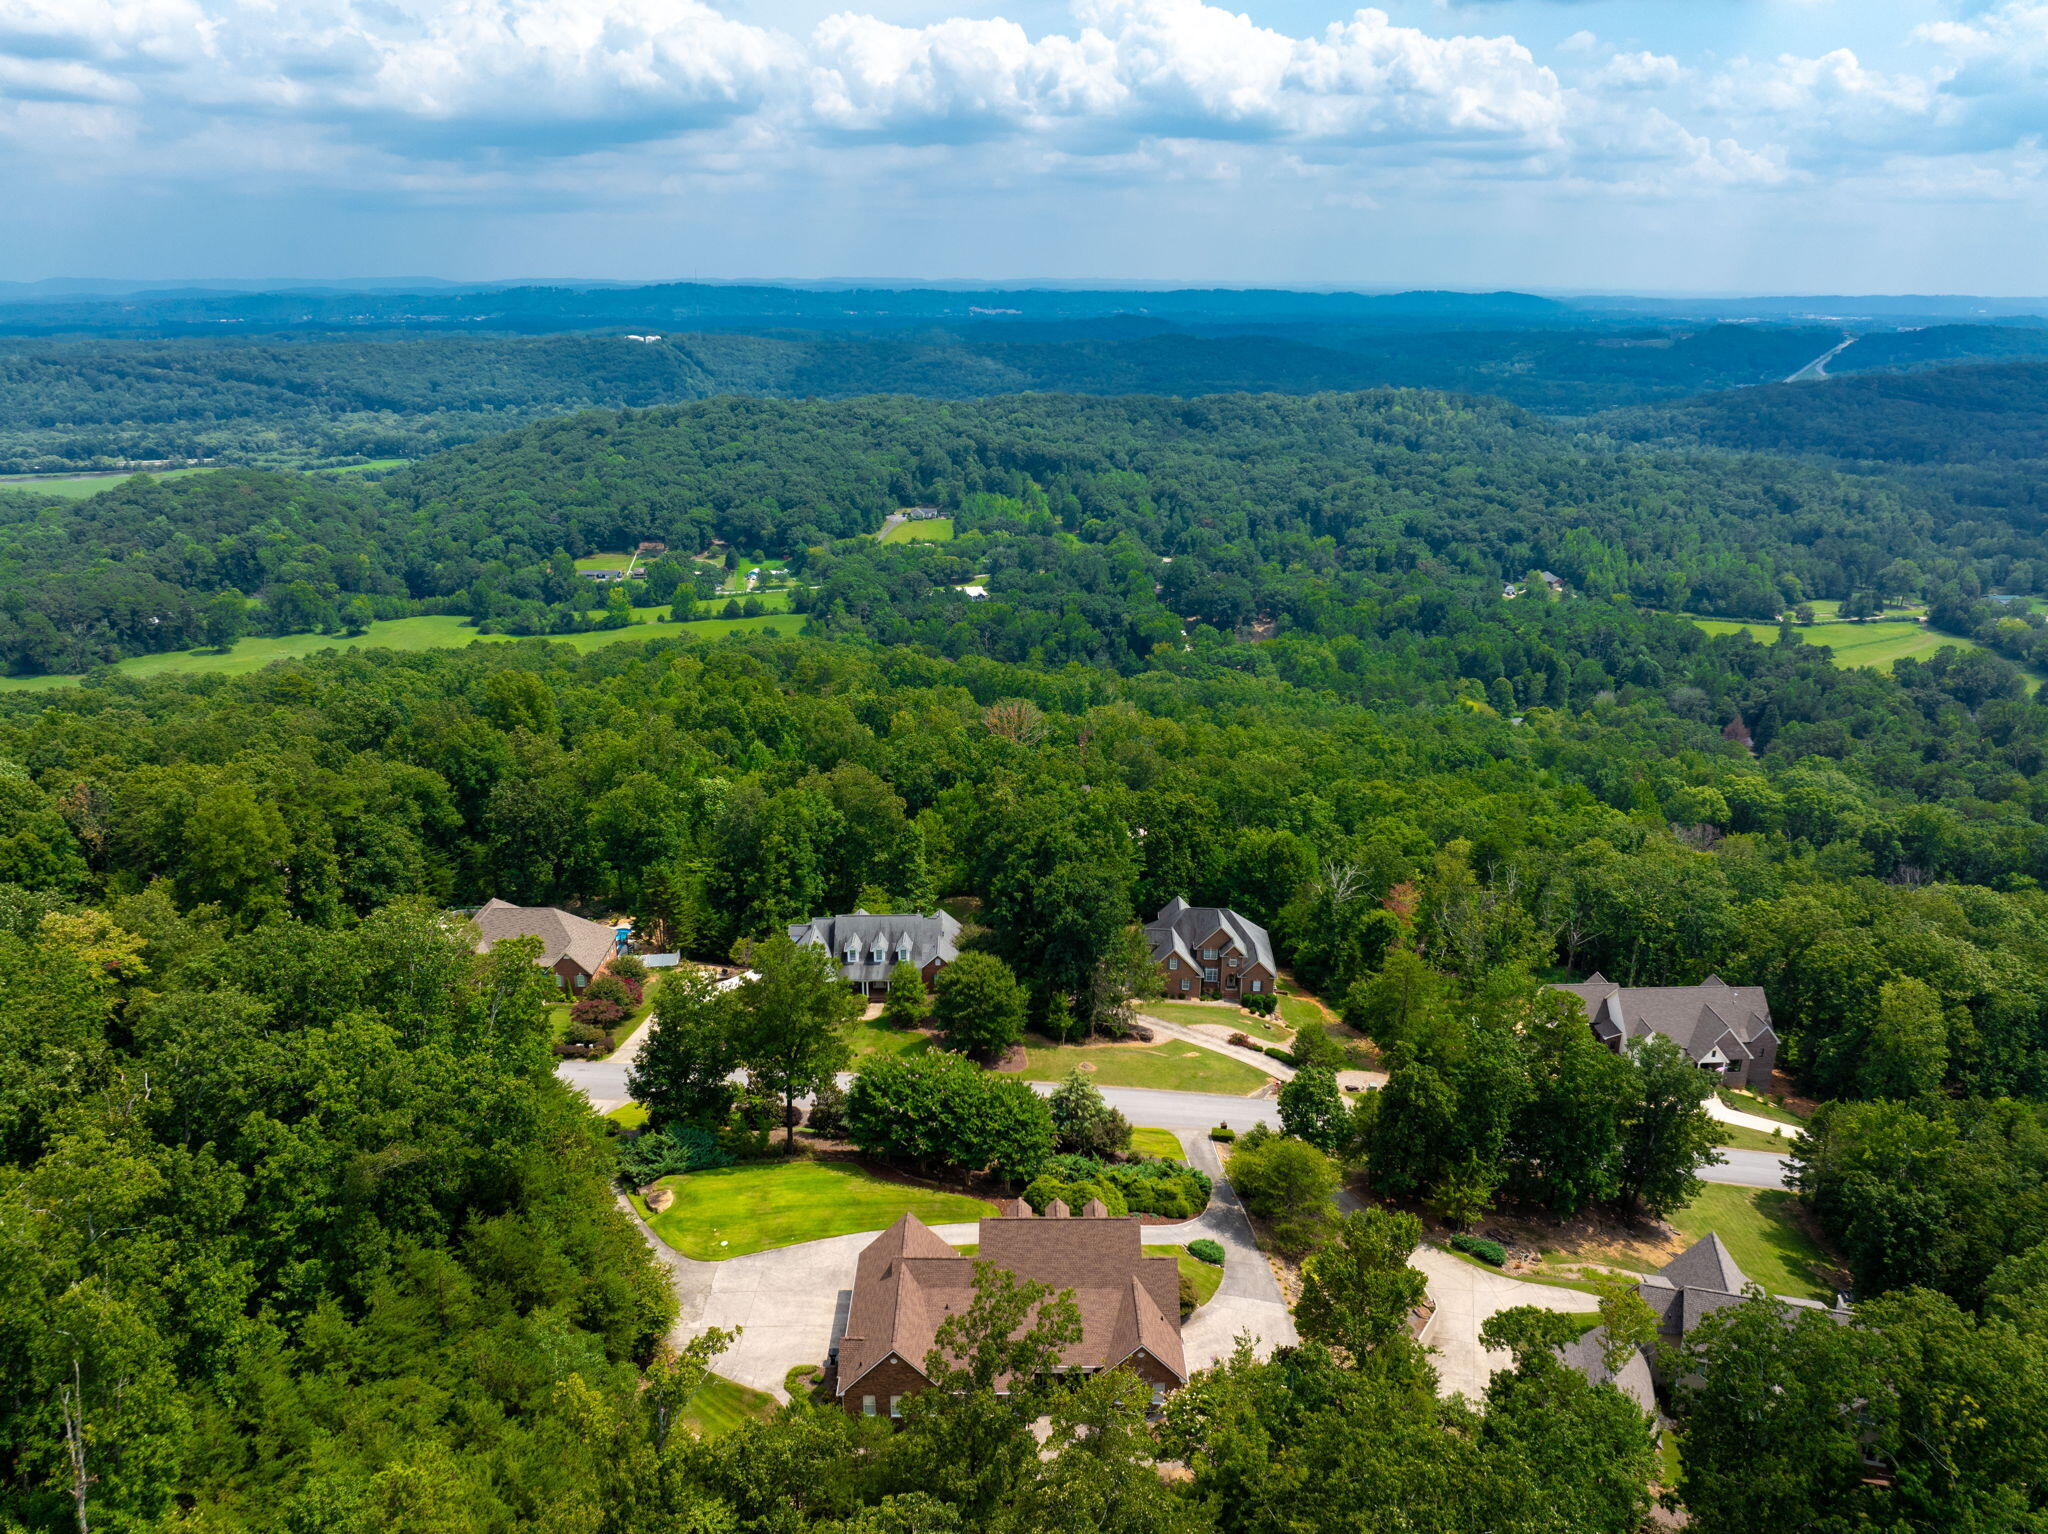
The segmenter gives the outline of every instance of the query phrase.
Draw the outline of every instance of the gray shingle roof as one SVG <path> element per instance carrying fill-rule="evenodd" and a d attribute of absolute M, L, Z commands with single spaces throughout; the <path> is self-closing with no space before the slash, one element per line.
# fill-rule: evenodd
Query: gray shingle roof
<path fill-rule="evenodd" d="M 1579 1372 L 1594 1384 L 1612 1384 L 1633 1400 L 1646 1413 L 1657 1413 L 1653 1375 L 1648 1361 L 1640 1347 L 1631 1348 L 1619 1371 L 1609 1369 L 1605 1357 L 1608 1335 L 1604 1326 L 1597 1326 L 1558 1350 L 1561 1362 Z"/>
<path fill-rule="evenodd" d="M 592 975 L 616 952 L 616 929 L 555 908 L 523 908 L 494 898 L 476 912 L 473 919 L 481 938 L 476 951 L 485 953 L 505 938 L 539 936 L 543 946 L 540 962 L 550 967 L 566 956 Z"/>
<path fill-rule="evenodd" d="M 1252 963 L 1262 965 L 1270 972 L 1278 974 L 1267 930 L 1228 908 L 1191 907 L 1182 897 L 1174 897 L 1144 929 L 1155 963 L 1164 961 L 1170 954 L 1177 954 L 1190 966 L 1201 968 L 1195 951 L 1204 940 L 1219 930 L 1227 932 Z"/>
<path fill-rule="evenodd" d="M 851 982 L 886 982 L 900 954 L 907 951 L 910 963 L 921 970 L 930 962 L 951 963 L 958 958 L 957 940 L 960 924 L 945 911 L 931 915 L 875 914 L 858 911 L 850 914 L 823 917 L 789 927 L 788 934 L 797 944 L 823 947 L 840 961 L 844 977 Z M 850 945 L 860 957 L 850 964 L 844 959 Z M 884 955 L 878 963 L 873 957 L 878 947 Z"/>
<path fill-rule="evenodd" d="M 1752 1045 L 1768 1033 L 1775 1040 L 1765 993 L 1758 987 L 1731 987 L 1712 974 L 1699 985 L 1670 987 L 1621 987 L 1596 973 L 1584 982 L 1557 985 L 1583 1003 L 1594 1031 L 1605 1042 L 1632 1041 L 1656 1032 L 1674 1040 L 1695 1062 L 1703 1060 L 1717 1047 L 1728 1062 L 1752 1058 Z"/>
<path fill-rule="evenodd" d="M 1709 1233 L 1662 1267 L 1656 1274 L 1678 1290 L 1703 1289 L 1739 1295 L 1748 1281 L 1718 1233 Z"/>

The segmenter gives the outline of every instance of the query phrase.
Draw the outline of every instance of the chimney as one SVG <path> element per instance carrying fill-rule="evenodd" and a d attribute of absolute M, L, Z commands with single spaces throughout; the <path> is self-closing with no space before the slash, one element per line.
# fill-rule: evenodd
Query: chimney
<path fill-rule="evenodd" d="M 1082 1217 L 1089 1219 L 1099 1219 L 1106 1218 L 1108 1214 L 1106 1205 L 1098 1198 L 1091 1198 L 1082 1208 Z"/>
<path fill-rule="evenodd" d="M 1055 1198 L 1044 1207 L 1043 1216 L 1047 1218 L 1058 1219 L 1064 1219 L 1070 1216 L 1069 1206 L 1061 1199 Z"/>

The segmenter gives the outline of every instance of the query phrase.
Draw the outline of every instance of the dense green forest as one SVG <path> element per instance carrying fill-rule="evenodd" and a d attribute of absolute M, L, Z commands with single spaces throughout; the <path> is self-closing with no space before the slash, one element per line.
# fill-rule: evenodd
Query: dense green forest
<path fill-rule="evenodd" d="M 1994 589 L 2032 590 L 2045 553 L 2038 533 L 1897 480 L 1762 455 L 1618 445 L 1498 404 L 1412 391 L 1339 395 L 1221 395 L 1198 400 L 1037 395 L 949 404 L 891 397 L 825 404 L 725 398 L 645 411 L 570 415 L 435 456 L 370 485 L 232 469 L 164 483 L 141 477 L 82 501 L 0 495 L 0 648 L 12 672 L 73 672 L 128 654 L 189 648 L 206 638 L 205 613 L 223 591 L 261 600 L 255 623 L 277 633 L 332 630 L 345 617 L 443 611 L 546 633 L 584 599 L 568 559 L 659 539 L 681 556 L 727 546 L 788 561 L 817 593 L 808 601 L 829 626 L 844 612 L 918 622 L 982 561 L 1002 569 L 984 625 L 1022 606 L 1086 606 L 1055 657 L 1137 664 L 1191 615 L 1225 628 L 1258 620 L 1347 625 L 1370 602 L 1376 630 L 1435 627 L 1443 606 L 1430 590 L 1448 579 L 1481 606 L 1533 567 L 1550 568 L 1596 604 L 1618 597 L 1671 609 L 1767 619 L 1791 604 L 1883 586 L 1971 599 Z M 993 540 L 936 561 L 861 541 L 896 506 L 940 504 L 963 530 Z"/>
<path fill-rule="evenodd" d="M 1945 367 L 1677 398 L 1759 366 L 1780 378 L 1834 341 L 1793 327 L 1491 329 L 1514 296 L 1446 318 L 1414 297 L 1408 341 L 1340 305 L 1314 330 L 1250 297 L 1206 330 L 1049 307 L 1006 330 L 776 336 L 20 341 L 0 351 L 0 438 L 26 454 L 178 442 L 272 462 L 383 451 L 417 460 L 369 479 L 241 465 L 69 499 L 0 490 L 0 651 L 11 674 L 86 672 L 80 685 L 0 694 L 0 1053 L 0 1532 L 727 1534 L 1306 1534 L 1335 1529 L 1633 1534 L 1672 1475 L 1629 1399 L 1559 1361 L 1569 1317 L 1510 1310 L 1487 1335 L 1512 1359 L 1477 1399 L 1444 1400 L 1411 1331 L 1419 1223 L 1675 1216 L 1715 1144 L 1699 1072 L 1674 1048 L 1609 1054 L 1546 981 L 1597 970 L 1627 985 L 1722 979 L 1767 990 L 1786 1083 L 1817 1101 L 1788 1178 L 1855 1295 L 1854 1321 L 1732 1305 L 1687 1334 L 1665 1402 L 1683 1428 L 1675 1498 L 1703 1534 L 2032 1529 L 2048 1503 L 2048 709 L 2019 667 L 2048 667 L 2048 553 L 2037 508 L 2041 365 Z M 835 1104 L 852 1146 L 998 1192 L 1142 1181 L 1051 1141 L 1054 1108 L 967 1057 L 1127 1028 L 1134 925 L 1175 895 L 1244 912 L 1347 1028 L 1297 1033 L 1277 1117 L 1229 1170 L 1277 1251 L 1300 1258 L 1299 1346 L 1202 1374 L 1153 1421 L 1119 1375 L 993 1390 L 1052 1346 L 1058 1302 L 983 1285 L 955 1369 L 893 1428 L 804 1400 L 715 1439 L 678 1424 L 725 1337 L 675 1347 L 675 1285 L 616 1202 L 670 1151 L 758 1139 L 847 1060 L 827 1039 L 810 1073 L 709 987 L 667 995 L 642 1094 L 654 1132 L 627 1151 L 552 1071 L 551 987 L 518 945 L 476 955 L 447 915 L 493 898 L 632 917 L 689 958 L 793 966 L 781 928 L 829 911 L 957 908 L 971 917 L 943 1044 L 864 1074 Z M 335 650 L 252 673 L 134 679 L 102 662 L 435 612 L 504 637 L 677 617 L 758 559 L 788 570 L 784 635 L 695 640 L 653 623 L 587 654 L 540 638 L 435 651 Z M 1838 669 L 1825 645 L 1708 634 L 1682 612 L 1762 620 L 1823 600 L 1923 602 L 1932 629 L 1976 641 L 1876 671 Z M 1649 401 L 1574 421 L 1468 392 L 1361 387 L 1425 360 L 1454 391 L 1489 376 L 1550 410 Z M 573 561 L 647 541 L 670 551 L 600 588 Z M 937 542 L 880 542 L 885 516 L 921 504 L 951 519 Z M 1366 1039 L 1387 1087 L 1346 1100 L 1332 1070 Z M 920 1115 L 950 1084 L 979 1094 L 976 1112 Z"/>
<path fill-rule="evenodd" d="M 1192 650 L 1136 675 L 830 640 L 648 645 L 578 657 L 539 642 L 429 655 L 335 655 L 237 680 L 98 684 L 1 703 L 5 976 L 17 1008 L 47 1020 L 5 1047 L 6 1360 L 10 1508 L 32 1528 L 70 1519 L 67 1410 L 95 1424 L 89 1495 L 105 1527 L 162 1528 L 201 1513 L 215 1527 L 402 1528 L 654 1528 L 684 1512 L 760 1528 L 1002 1527 L 999 1503 L 1055 1528 L 1068 1496 L 1116 1529 L 1328 1527 L 1309 1487 L 1362 1474 L 1420 1526 L 1625 1529 L 1643 1515 L 1647 1446 L 1629 1414 L 1530 1340 L 1480 1404 L 1436 1412 L 1425 1366 L 1357 1295 L 1340 1354 L 1237 1364 L 1177 1402 L 1158 1441 L 1095 1386 L 1065 1405 L 1113 1436 L 1086 1460 L 1110 1485 L 959 1445 L 1028 1442 L 1028 1425 L 967 1393 L 868 1453 L 859 1423 L 804 1408 L 716 1445 L 661 1434 L 659 1412 L 635 1406 L 635 1364 L 661 1389 L 676 1369 L 649 1341 L 667 1314 L 649 1262 L 601 1192 L 608 1153 L 545 1073 L 532 973 L 516 952 L 481 967 L 436 932 L 432 909 L 499 897 L 631 909 L 697 955 L 859 899 L 977 895 L 1041 1015 L 1083 1003 L 1129 921 L 1176 892 L 1265 921 L 1295 973 L 1370 1019 L 1401 954 L 1470 1026 L 1552 960 L 1644 983 L 1715 972 L 1769 988 L 1791 1069 L 1842 1106 L 1811 1151 L 1819 1212 L 1856 1254 L 1871 1291 L 1922 1283 L 1832 1343 L 1795 1330 L 1801 1395 L 1756 1400 L 1757 1337 L 1727 1323 L 1697 1339 L 1700 1384 L 1686 1411 L 1690 1494 L 1705 1528 L 1795 1528 L 1818 1505 L 1940 1530 L 1992 1484 L 2025 1499 L 2013 1427 L 1932 1426 L 1954 1377 L 2039 1359 L 2041 1201 L 2006 1197 L 2027 1175 L 2048 1082 L 2048 852 L 2037 785 L 2048 708 L 1969 693 L 1951 666 L 1914 667 L 1903 682 L 1834 672 L 1817 651 L 1693 637 L 1692 670 L 1513 719 L 1451 673 L 1418 668 L 1409 696 L 1368 705 L 1342 684 L 1357 640 L 1304 633 L 1253 646 Z M 1864 1441 L 1915 1478 L 1911 1500 L 1847 1474 L 1832 1426 L 1845 1400 L 1881 1399 Z M 1954 1111 L 1980 1171 L 1929 1182 L 1910 1118 Z M 1775 1523 L 1745 1522 L 1749 1422 L 1773 1414 Z M 1510 603 L 1535 635 L 1584 623 L 1629 635 L 1625 609 Z M 1882 1209 L 1940 1196 L 1927 1215 L 1979 1243 L 1938 1259 Z M 1778 723 L 1758 757 L 1722 731 L 1735 708 Z M 1196 1469 L 1185 1495 L 1149 1473 L 1164 1452 Z M 941 1506 L 909 1524 L 879 1511 L 915 1490 Z"/>
<path fill-rule="evenodd" d="M 957 399 L 1035 391 L 1193 395 L 1235 391 L 1299 393 L 1411 385 L 1501 396 L 1535 409 L 1577 412 L 1780 378 L 1834 343 L 1828 331 L 1768 327 L 1439 330 L 1295 323 L 1184 327 L 1138 318 L 924 330 L 884 334 L 670 332 L 652 344 L 618 335 L 282 337 L 0 341 L 0 474 L 209 458 L 270 466 L 418 456 L 529 420 L 585 408 L 677 403 L 723 393 L 829 398 L 885 393 Z"/>

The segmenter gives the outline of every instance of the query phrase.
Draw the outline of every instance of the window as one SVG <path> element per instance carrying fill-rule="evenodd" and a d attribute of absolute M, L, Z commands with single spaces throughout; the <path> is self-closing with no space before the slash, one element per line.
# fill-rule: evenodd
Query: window
<path fill-rule="evenodd" d="M 1183 992 L 1188 992 L 1191 988 L 1191 983 L 1188 978 L 1182 977 L 1179 983 L 1179 989 Z"/>
<path fill-rule="evenodd" d="M 1258 993 L 1262 991 L 1262 980 L 1255 978 L 1250 981 L 1250 991 L 1254 993 Z"/>
<path fill-rule="evenodd" d="M 582 974 L 578 974 L 572 977 L 572 988 L 579 990 L 585 987 L 588 982 L 588 976 Z"/>
<path fill-rule="evenodd" d="M 910 950 L 906 947 L 898 949 L 896 953 L 896 960 L 899 962 L 908 962 L 910 958 Z"/>
<path fill-rule="evenodd" d="M 1163 1406 L 1165 1395 L 1165 1388 L 1161 1385 L 1155 1385 L 1152 1394 L 1151 1405 L 1155 1410 Z"/>
<path fill-rule="evenodd" d="M 1203 978 L 1205 982 L 1212 983 L 1216 983 L 1219 977 L 1219 973 L 1217 969 L 1213 967 L 1208 967 L 1203 970 Z"/>
<path fill-rule="evenodd" d="M 844 952 L 844 962 L 849 965 L 857 963 L 859 959 L 859 950 L 857 945 L 849 943 Z"/>
<path fill-rule="evenodd" d="M 1226 985 L 1231 988 L 1236 988 L 1239 983 L 1239 977 L 1233 974 L 1226 977 Z"/>
<path fill-rule="evenodd" d="M 1177 955 L 1169 956 L 1168 967 L 1170 971 L 1177 971 L 1179 967 L 1179 963 Z"/>
<path fill-rule="evenodd" d="M 878 942 L 872 950 L 872 962 L 878 964 L 886 962 L 886 948 Z"/>
<path fill-rule="evenodd" d="M 892 1419 L 900 1418 L 902 1395 L 892 1395 L 889 1399 L 889 1414 Z"/>
<path fill-rule="evenodd" d="M 1219 958 L 1219 950 L 1208 947 L 1200 949 L 1200 958 L 1204 961 L 1211 961 Z"/>
<path fill-rule="evenodd" d="M 1239 966 L 1239 959 L 1237 955 L 1233 954 L 1228 958 L 1228 964 L 1230 968 L 1234 969 Z"/>
<path fill-rule="evenodd" d="M 863 1416 L 872 1417 L 876 1415 L 876 1397 L 872 1395 L 863 1395 Z"/>

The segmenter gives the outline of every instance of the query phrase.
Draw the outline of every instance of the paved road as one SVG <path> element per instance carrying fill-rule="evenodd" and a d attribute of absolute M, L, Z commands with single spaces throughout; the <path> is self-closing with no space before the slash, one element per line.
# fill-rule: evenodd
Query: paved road
<path fill-rule="evenodd" d="M 1854 342 L 1857 338 L 1851 334 L 1826 352 L 1789 375 L 1784 381 L 1791 382 L 1812 379 L 1823 379 L 1827 377 L 1826 366 L 1830 361 Z"/>
<path fill-rule="evenodd" d="M 1787 1187 L 1788 1158 L 1769 1152 L 1724 1148 L 1719 1151 L 1724 1164 L 1705 1168 L 1700 1175 L 1704 1181 L 1719 1184 L 1768 1189 L 1783 1189 Z"/>
<path fill-rule="evenodd" d="M 1800 1133 L 1796 1128 L 1762 1116 L 1732 1108 L 1715 1096 L 1710 1096 L 1705 1100 L 1704 1108 L 1710 1118 L 1725 1124 L 1750 1128 L 1769 1134 L 1781 1134 L 1788 1140 Z"/>

